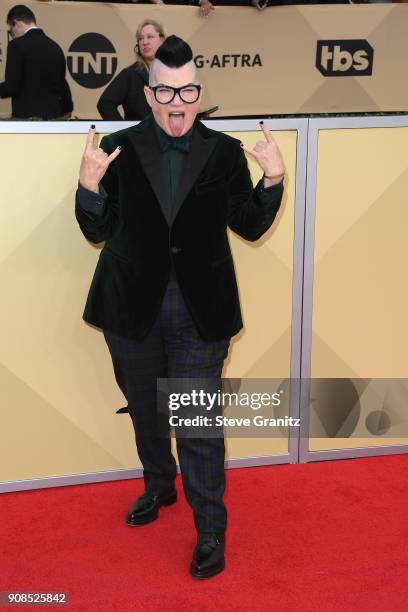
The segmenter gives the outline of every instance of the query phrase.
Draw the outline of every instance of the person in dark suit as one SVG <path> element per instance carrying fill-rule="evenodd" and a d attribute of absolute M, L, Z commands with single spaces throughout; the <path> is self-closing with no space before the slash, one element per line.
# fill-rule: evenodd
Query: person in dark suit
<path fill-rule="evenodd" d="M 102 328 L 111 356 L 116 380 L 126 398 L 135 433 L 137 450 L 143 466 L 145 491 L 130 507 L 126 521 L 131 526 L 146 524 L 157 518 L 159 507 L 175 503 L 177 495 L 174 485 L 176 466 L 168 436 L 158 434 L 157 425 L 159 420 L 156 383 L 158 378 L 185 380 L 198 377 L 219 384 L 224 360 L 228 352 L 230 340 L 243 326 L 234 267 L 227 232 L 228 227 L 248 241 L 256 241 L 271 227 L 280 206 L 283 192 L 284 165 L 278 146 L 266 126 L 262 126 L 264 137 L 254 148 L 247 147 L 234 138 L 206 127 L 196 118 L 202 92 L 190 46 L 176 36 L 170 36 L 157 51 L 145 92 L 152 114 L 137 125 L 103 137 L 99 149 L 92 146 L 96 126 L 91 126 L 81 164 L 75 204 L 75 215 L 84 236 L 93 243 L 105 242 L 96 267 L 83 314 L 84 321 Z M 223 570 L 227 511 L 222 499 L 225 487 L 224 457 L 225 451 L 223 434 L 216 437 L 183 437 L 176 431 L 177 448 L 184 491 L 193 512 L 197 541 L 190 567 L 191 576 L 206 579 Z M 254 156 L 264 172 L 263 178 L 253 188 L 244 151 Z"/>
<path fill-rule="evenodd" d="M 136 44 L 135 48 L 136 62 L 120 71 L 108 85 L 98 100 L 97 108 L 103 120 L 141 120 L 151 112 L 144 93 L 144 88 L 148 83 L 150 66 L 154 59 L 156 51 L 165 39 L 165 32 L 163 26 L 158 22 L 152 19 L 146 19 L 139 24 L 136 33 Z M 123 118 L 118 109 L 122 105 L 124 116 Z"/>
<path fill-rule="evenodd" d="M 69 86 L 65 78 L 66 68 L 65 56 L 60 46 L 45 34 L 42 29 L 36 26 L 36 20 L 32 10 L 22 5 L 17 5 L 10 10 L 7 16 L 7 20 L 12 38 L 8 46 L 5 79 L 0 85 L 0 98 L 12 98 L 12 118 L 18 119 L 37 118 L 46 120 L 60 118 L 70 115 L 73 109 L 72 97 Z"/>

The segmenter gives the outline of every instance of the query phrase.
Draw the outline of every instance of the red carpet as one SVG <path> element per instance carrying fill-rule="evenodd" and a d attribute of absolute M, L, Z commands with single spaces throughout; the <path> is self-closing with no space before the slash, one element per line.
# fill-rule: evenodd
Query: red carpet
<path fill-rule="evenodd" d="M 399 455 L 227 471 L 226 501 L 229 512 L 225 572 L 207 581 L 196 581 L 189 576 L 188 569 L 195 539 L 192 515 L 182 493 L 177 504 L 161 509 L 159 521 L 142 527 L 129 528 L 123 520 L 129 505 L 142 490 L 142 480 L 125 481 L 4 494 L 0 496 L 1 514 L 0 590 L 48 591 L 70 591 L 69 606 L 48 606 L 47 610 L 173 612 L 185 609 L 192 612 L 233 611 L 362 611 L 407 612 L 408 605 L 408 455 Z M 41 606 L 19 606 L 25 610 L 46 609 Z"/>

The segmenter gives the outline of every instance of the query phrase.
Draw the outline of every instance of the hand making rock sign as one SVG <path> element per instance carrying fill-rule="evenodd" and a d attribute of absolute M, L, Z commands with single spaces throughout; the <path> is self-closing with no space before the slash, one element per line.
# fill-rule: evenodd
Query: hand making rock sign
<path fill-rule="evenodd" d="M 253 148 L 247 146 L 241 143 L 241 147 L 255 159 L 263 171 L 264 173 L 264 187 L 267 188 L 280 182 L 285 174 L 283 159 L 277 144 L 270 131 L 266 126 L 265 122 L 261 121 L 260 124 L 266 140 L 261 141 L 257 141 Z"/>
<path fill-rule="evenodd" d="M 121 153 L 121 148 L 119 145 L 109 156 L 102 148 L 94 147 L 93 142 L 96 130 L 95 125 L 91 125 L 87 137 L 85 149 L 81 160 L 79 178 L 80 184 L 85 188 L 96 193 L 99 193 L 98 185 L 105 174 L 110 164 Z"/>

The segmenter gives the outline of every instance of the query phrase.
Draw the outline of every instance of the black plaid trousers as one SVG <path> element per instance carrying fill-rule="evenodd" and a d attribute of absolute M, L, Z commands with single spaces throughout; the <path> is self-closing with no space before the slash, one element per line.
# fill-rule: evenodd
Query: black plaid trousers
<path fill-rule="evenodd" d="M 126 398 L 135 433 L 137 451 L 142 464 L 145 489 L 152 494 L 157 494 L 173 486 L 176 475 L 176 463 L 171 451 L 171 437 L 157 436 L 157 378 L 183 378 L 206 377 L 220 381 L 223 363 L 228 353 L 230 339 L 206 343 L 199 335 L 189 313 L 176 280 L 170 279 L 159 314 L 152 329 L 142 342 L 119 336 L 107 330 L 102 330 L 111 355 L 116 381 Z M 195 527 L 200 532 L 218 532 L 226 529 L 227 511 L 222 499 L 225 488 L 225 473 L 224 469 L 225 449 L 223 436 L 200 438 L 179 437 L 176 426 L 176 441 L 183 487 L 186 498 L 193 510 Z"/>

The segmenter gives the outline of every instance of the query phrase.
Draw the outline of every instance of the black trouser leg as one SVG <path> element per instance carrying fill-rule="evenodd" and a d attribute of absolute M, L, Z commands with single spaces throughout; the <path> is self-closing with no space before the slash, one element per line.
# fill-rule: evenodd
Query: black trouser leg
<path fill-rule="evenodd" d="M 227 521 L 227 511 L 222 499 L 225 488 L 225 472 L 224 468 L 225 450 L 223 432 L 219 432 L 220 437 L 182 438 L 176 426 L 177 449 L 184 491 L 188 502 L 193 510 L 195 527 L 201 532 L 217 532 L 225 530 Z M 208 383 L 204 385 L 207 389 L 221 388 L 220 379 L 224 360 L 227 356 L 230 339 L 213 342 L 205 342 L 199 335 L 193 323 L 177 285 L 171 284 L 166 295 L 163 311 L 163 335 L 168 356 L 168 377 L 172 379 L 192 378 L 207 379 Z M 181 381 L 181 385 L 188 387 L 189 383 L 187 380 L 185 386 Z"/>
<path fill-rule="evenodd" d="M 167 358 L 165 354 L 160 332 L 160 325 L 158 321 L 146 339 L 140 342 L 121 337 L 104 330 L 104 334 L 111 356 L 116 380 L 126 398 L 135 433 L 137 451 L 143 467 L 143 474 L 146 490 L 154 495 L 173 487 L 176 474 L 176 463 L 171 451 L 171 438 L 157 435 L 157 378 L 166 376 L 167 368 Z"/>

